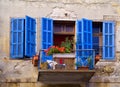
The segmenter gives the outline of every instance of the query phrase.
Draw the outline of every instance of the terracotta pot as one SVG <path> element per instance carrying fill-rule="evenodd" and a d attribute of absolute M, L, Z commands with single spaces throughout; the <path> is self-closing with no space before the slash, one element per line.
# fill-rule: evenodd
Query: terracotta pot
<path fill-rule="evenodd" d="M 98 60 L 100 60 L 101 56 L 100 55 L 96 55 L 95 59 Z"/>
<path fill-rule="evenodd" d="M 38 64 L 38 55 L 34 55 L 36 56 L 33 56 L 32 60 L 32 64 L 35 66 L 39 65 Z"/>
<path fill-rule="evenodd" d="M 90 68 L 87 66 L 81 66 L 76 68 L 79 70 L 88 70 Z"/>
<path fill-rule="evenodd" d="M 100 55 L 96 55 L 95 58 L 95 65 L 101 58 L 101 56 Z"/>

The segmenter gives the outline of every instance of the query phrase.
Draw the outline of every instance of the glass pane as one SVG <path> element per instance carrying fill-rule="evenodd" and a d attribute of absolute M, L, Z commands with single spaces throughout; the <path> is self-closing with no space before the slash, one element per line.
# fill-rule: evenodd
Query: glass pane
<path fill-rule="evenodd" d="M 71 25 L 66 25 L 66 32 L 73 32 L 73 26 Z"/>
<path fill-rule="evenodd" d="M 59 25 L 55 25 L 54 28 L 54 32 L 63 32 L 63 26 Z"/>

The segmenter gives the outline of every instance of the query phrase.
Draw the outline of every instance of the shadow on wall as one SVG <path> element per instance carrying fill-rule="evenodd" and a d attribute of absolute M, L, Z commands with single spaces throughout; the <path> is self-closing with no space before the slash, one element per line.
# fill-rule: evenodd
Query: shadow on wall
<path fill-rule="evenodd" d="M 43 85 L 39 87 L 86 87 L 79 84 L 59 84 L 55 85 L 56 84 L 52 85 Z"/>

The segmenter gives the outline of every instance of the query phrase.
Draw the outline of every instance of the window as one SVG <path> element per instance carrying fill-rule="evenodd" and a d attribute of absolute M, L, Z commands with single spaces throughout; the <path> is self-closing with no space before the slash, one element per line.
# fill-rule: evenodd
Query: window
<path fill-rule="evenodd" d="M 93 49 L 95 49 L 96 55 L 99 55 L 103 57 L 103 59 L 108 60 L 113 60 L 115 56 L 115 53 L 114 48 L 115 50 L 114 45 L 114 41 L 115 43 L 114 38 L 114 23 L 109 21 L 105 21 L 107 22 L 93 22 Z"/>
<path fill-rule="evenodd" d="M 75 21 L 55 21 L 57 20 L 53 21 L 53 38 L 54 36 L 53 40 L 53 44 L 56 46 L 60 46 L 63 41 L 65 41 L 66 38 L 73 39 L 75 35 Z"/>
<path fill-rule="evenodd" d="M 20 58 L 29 57 L 29 58 L 33 56 L 34 55 L 35 55 L 36 38 L 36 23 L 35 19 L 32 18 L 28 16 L 25 17 L 27 18 L 11 18 L 11 25 L 10 40 L 10 57 L 13 58 Z"/>
<path fill-rule="evenodd" d="M 74 36 L 76 37 L 76 50 L 82 49 L 82 50 L 95 49 L 96 52 L 95 53 L 96 55 L 99 54 L 101 55 L 103 59 L 108 60 L 113 60 L 115 56 L 115 52 L 114 52 L 115 47 L 114 40 L 114 23 L 112 22 L 94 22 L 91 20 L 85 19 L 77 20 L 75 24 L 75 22 L 67 21 L 53 21 L 52 19 L 46 18 L 42 18 L 42 49 L 46 49 L 54 44 L 57 45 L 55 44 L 59 45 L 62 40 L 66 37 L 69 36 L 69 37 Z M 47 61 L 45 60 L 50 59 L 52 60 L 52 56 L 46 56 L 44 52 L 42 54 L 43 61 Z M 84 57 L 94 53 L 88 52 L 79 52 L 79 55 L 84 56 Z M 78 52 L 76 51 L 76 58 L 77 58 L 81 57 L 77 55 Z M 60 43 L 55 43 L 58 42 Z"/>

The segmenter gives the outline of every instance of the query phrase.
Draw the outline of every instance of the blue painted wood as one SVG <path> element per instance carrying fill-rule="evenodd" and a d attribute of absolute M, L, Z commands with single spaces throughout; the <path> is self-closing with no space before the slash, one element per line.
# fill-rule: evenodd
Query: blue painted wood
<path fill-rule="evenodd" d="M 11 24 L 10 39 L 10 57 L 13 58 L 23 58 L 24 54 L 24 49 L 23 51 L 24 47 L 23 49 L 24 45 L 24 37 L 23 39 L 24 35 L 24 18 L 12 18 L 11 20 Z"/>
<path fill-rule="evenodd" d="M 25 56 L 30 58 L 31 57 L 35 55 L 36 53 L 36 20 L 34 18 L 27 16 L 26 15 L 25 24 Z"/>
<path fill-rule="evenodd" d="M 84 67 L 85 65 L 84 64 L 88 57 L 91 57 L 92 58 L 92 62 L 95 62 L 94 61 L 93 59 L 94 57 L 93 56 L 93 52 L 92 47 L 93 49 L 92 35 L 92 21 L 87 19 L 83 19 L 81 20 L 77 20 L 76 22 L 77 26 L 76 37 L 76 54 L 77 62 L 83 64 Z M 93 67 L 93 63 L 92 64 L 91 67 L 92 69 Z"/>
<path fill-rule="evenodd" d="M 103 22 L 103 59 L 108 60 L 114 60 L 115 58 L 115 42 L 114 37 L 115 39 L 114 26 L 114 22 L 110 22 L 107 21 Z"/>
<path fill-rule="evenodd" d="M 42 22 L 41 26 L 42 26 L 41 30 L 42 28 L 41 33 L 42 36 L 41 41 L 42 39 L 41 43 L 42 47 L 41 45 L 41 49 L 47 49 L 51 46 L 53 45 L 53 20 L 48 18 L 42 18 L 41 24 Z M 52 56 L 47 56 L 43 50 L 41 56 L 42 60 L 40 61 L 45 62 L 47 60 L 52 60 L 53 59 Z"/>

